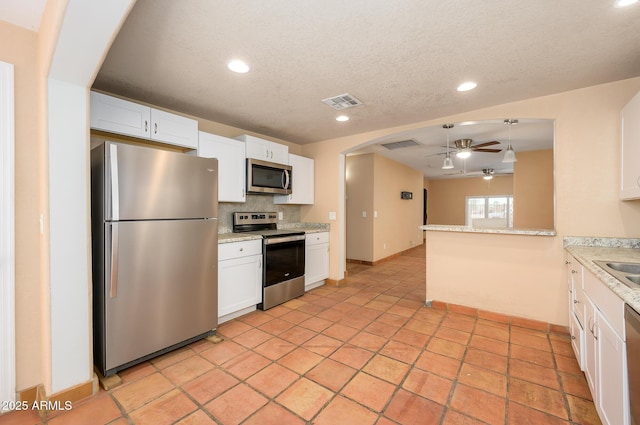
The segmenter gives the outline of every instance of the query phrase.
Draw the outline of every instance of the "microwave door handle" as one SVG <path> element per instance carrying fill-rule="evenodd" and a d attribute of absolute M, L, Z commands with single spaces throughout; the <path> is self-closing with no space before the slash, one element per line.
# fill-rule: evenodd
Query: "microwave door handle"
<path fill-rule="evenodd" d="M 288 170 L 284 170 L 284 174 L 285 180 L 283 187 L 283 189 L 287 189 L 289 188 L 290 180 L 289 172 Z"/>

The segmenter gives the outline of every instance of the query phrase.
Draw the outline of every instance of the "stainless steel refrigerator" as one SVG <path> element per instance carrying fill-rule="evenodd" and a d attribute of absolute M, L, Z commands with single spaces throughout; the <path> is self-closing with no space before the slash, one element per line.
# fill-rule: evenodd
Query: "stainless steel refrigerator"
<path fill-rule="evenodd" d="M 218 315 L 217 284 L 217 176 L 218 160 L 151 148 L 106 141 L 91 150 L 94 363 L 103 375 L 107 376 L 145 360 L 212 334 L 216 328 Z"/>

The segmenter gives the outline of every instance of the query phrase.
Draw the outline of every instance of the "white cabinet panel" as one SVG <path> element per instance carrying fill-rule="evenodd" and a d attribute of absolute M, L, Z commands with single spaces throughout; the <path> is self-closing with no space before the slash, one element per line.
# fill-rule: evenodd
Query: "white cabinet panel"
<path fill-rule="evenodd" d="M 90 126 L 95 129 L 142 138 L 150 138 L 150 108 L 145 106 L 96 92 L 90 92 Z"/>
<path fill-rule="evenodd" d="M 198 121 L 188 118 L 100 93 L 90 91 L 90 126 L 94 129 L 141 138 L 147 139 L 193 149 L 198 149 Z"/>
<path fill-rule="evenodd" d="M 597 351 L 596 355 L 597 365 L 597 390 L 596 407 L 604 425 L 629 424 L 628 412 L 628 401 L 626 375 L 626 359 L 625 344 L 608 321 L 604 317 L 598 309 L 596 315 L 596 321 Z"/>
<path fill-rule="evenodd" d="M 626 350 L 624 338 L 624 333 L 620 334 L 611 320 L 612 316 L 617 322 L 617 304 L 623 302 L 591 273 L 585 270 L 584 274 L 585 296 L 585 329 L 584 348 L 585 374 L 597 410 L 602 423 L 606 425 L 629 425 L 629 405 L 627 380 Z"/>
<path fill-rule="evenodd" d="M 234 138 L 236 139 L 245 142 L 246 158 L 251 158 L 288 165 L 289 158 L 288 157 L 288 146 L 262 139 L 248 135 L 244 135 Z"/>
<path fill-rule="evenodd" d="M 306 235 L 305 246 L 305 286 L 307 290 L 322 285 L 325 279 L 329 277 L 329 232 L 321 232 L 319 233 L 311 233 Z"/>
<path fill-rule="evenodd" d="M 304 157 L 293 154 L 289 154 L 289 163 L 292 167 L 292 193 L 289 195 L 279 195 L 274 197 L 274 204 L 307 204 L 312 205 L 314 202 L 314 160 L 309 158 Z"/>
<path fill-rule="evenodd" d="M 198 149 L 198 121 L 156 109 L 151 109 L 151 139 L 154 140 L 195 149 Z"/>
<path fill-rule="evenodd" d="M 228 258 L 219 261 L 218 266 L 218 305 L 220 318 L 248 307 L 254 307 L 262 301 L 262 254 L 255 254 L 255 242 L 261 246 L 261 241 L 249 241 L 225 244 L 219 245 L 219 254 L 223 253 L 221 258 Z"/>
<path fill-rule="evenodd" d="M 203 132 L 199 132 L 199 139 L 198 156 L 211 158 L 214 157 L 218 159 L 219 176 L 218 183 L 218 200 L 221 202 L 246 202 L 245 187 L 246 175 L 245 146 L 243 142 L 237 140 Z"/>
<path fill-rule="evenodd" d="M 621 182 L 621 199 L 625 200 L 640 199 L 640 93 L 637 93 L 631 100 L 622 110 L 622 137 Z"/>

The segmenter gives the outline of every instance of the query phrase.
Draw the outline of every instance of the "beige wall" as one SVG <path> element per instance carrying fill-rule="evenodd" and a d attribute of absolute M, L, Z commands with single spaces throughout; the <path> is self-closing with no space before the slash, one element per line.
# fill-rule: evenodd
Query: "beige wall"
<path fill-rule="evenodd" d="M 340 181 L 341 154 L 385 135 L 416 128 L 456 121 L 526 117 L 556 119 L 555 157 L 557 237 L 508 236 L 477 234 L 456 234 L 444 232 L 427 232 L 427 298 L 473 306 L 489 310 L 567 325 L 567 309 L 562 236 L 578 236 L 640 237 L 640 201 L 619 202 L 620 136 L 620 110 L 640 89 L 640 77 L 568 92 L 516 102 L 424 122 L 336 139 L 302 146 L 303 154 L 316 159 L 316 169 L 323 182 L 316 194 L 316 205 L 302 208 L 302 219 L 306 221 L 326 221 L 328 211 L 340 211 L 341 200 Z M 340 228 L 345 222 L 334 222 L 331 229 L 331 278 L 340 276 L 344 267 L 340 260 Z M 462 247 L 465 255 L 454 255 L 455 247 Z M 592 172 L 597 164 L 599 173 Z"/>
<path fill-rule="evenodd" d="M 436 179 L 429 181 L 428 204 L 428 224 L 461 225 L 465 225 L 466 205 L 466 197 L 471 196 L 508 195 L 513 195 L 513 178 L 510 174 L 509 176 L 496 176 L 489 181 L 485 180 L 480 176 L 467 178 L 443 179 Z"/>
<path fill-rule="evenodd" d="M 41 383 L 42 366 L 39 354 L 42 350 L 42 320 L 40 288 L 40 241 L 39 226 L 41 165 L 39 161 L 38 118 L 38 40 L 37 33 L 0 21 L 0 39 L 5 41 L 0 44 L 0 61 L 14 64 L 15 92 L 15 221 L 16 261 L 15 265 L 16 295 L 16 355 L 17 385 L 18 389 L 26 388 Z"/>
<path fill-rule="evenodd" d="M 420 172 L 397 162 L 376 154 L 363 154 L 346 157 L 346 258 L 371 262 L 378 261 L 422 243 L 422 232 L 418 229 L 422 222 L 422 196 L 423 178 Z M 403 200 L 400 196 L 401 191 L 413 192 L 413 200 Z M 364 211 L 367 217 L 362 217 Z"/>
<path fill-rule="evenodd" d="M 514 228 L 541 229 L 554 229 L 554 178 L 553 149 L 547 150 L 517 152 L 518 161 L 514 165 L 514 180 L 513 184 L 514 204 Z"/>
<path fill-rule="evenodd" d="M 374 218 L 373 261 L 378 261 L 389 256 L 403 251 L 422 243 L 422 233 L 419 228 L 422 223 L 422 190 L 423 176 L 421 172 L 379 155 L 374 155 L 373 196 L 373 209 L 378 215 Z M 413 199 L 407 200 L 400 197 L 402 191 L 413 192 Z"/>
<path fill-rule="evenodd" d="M 374 187 L 373 183 L 374 171 L 374 154 L 363 154 L 362 155 L 348 156 L 346 160 L 346 235 L 346 259 L 374 262 L 373 249 L 373 217 Z M 364 210 L 366 217 L 361 217 Z"/>

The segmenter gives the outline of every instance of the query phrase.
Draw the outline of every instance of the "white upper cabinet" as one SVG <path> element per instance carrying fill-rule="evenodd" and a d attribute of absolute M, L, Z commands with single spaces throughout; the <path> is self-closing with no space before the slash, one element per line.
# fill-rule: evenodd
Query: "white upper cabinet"
<path fill-rule="evenodd" d="M 245 169 L 246 165 L 245 156 L 245 147 L 243 142 L 237 140 L 203 132 L 199 132 L 199 139 L 198 156 L 218 159 L 219 176 L 218 181 L 218 200 L 221 202 L 245 202 L 246 198 L 245 193 Z"/>
<path fill-rule="evenodd" d="M 140 138 L 149 139 L 156 141 L 194 149 L 198 149 L 198 121 L 184 117 L 100 93 L 90 92 L 90 126 L 94 129 Z"/>
<path fill-rule="evenodd" d="M 236 139 L 245 142 L 246 158 L 250 158 L 288 165 L 289 158 L 288 157 L 288 146 L 262 139 L 248 135 L 243 135 L 235 138 Z"/>
<path fill-rule="evenodd" d="M 622 110 L 622 131 L 621 188 L 621 200 L 627 200 L 640 199 L 640 93 L 637 93 L 631 100 Z"/>
<path fill-rule="evenodd" d="M 314 203 L 314 160 L 312 159 L 292 154 L 289 154 L 289 163 L 292 167 L 292 193 L 289 195 L 277 195 L 274 199 L 274 204 L 308 204 L 310 205 Z"/>
<path fill-rule="evenodd" d="M 198 121 L 163 111 L 151 108 L 151 139 L 194 149 L 198 149 Z"/>
<path fill-rule="evenodd" d="M 91 91 L 90 94 L 90 124 L 91 128 L 135 137 L 146 138 L 150 138 L 150 127 L 151 119 L 149 107 Z"/>

